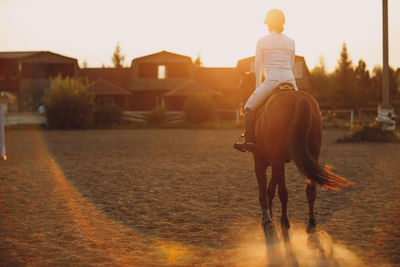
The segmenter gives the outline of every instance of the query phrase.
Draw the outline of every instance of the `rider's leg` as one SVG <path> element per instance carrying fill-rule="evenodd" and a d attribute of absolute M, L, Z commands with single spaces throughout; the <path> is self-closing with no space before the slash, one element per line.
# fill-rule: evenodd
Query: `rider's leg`
<path fill-rule="evenodd" d="M 252 110 L 248 108 L 249 109 L 245 109 L 244 114 L 245 112 L 245 131 L 246 149 L 248 151 L 254 151 L 255 141 L 255 111 Z"/>
<path fill-rule="evenodd" d="M 245 138 L 245 142 L 243 143 L 235 142 L 234 147 L 236 149 L 242 152 L 248 151 L 253 152 L 255 148 L 255 111 L 249 108 L 248 108 L 244 110 L 245 117 L 244 115 L 245 123 L 245 135 L 244 133 Z"/>
<path fill-rule="evenodd" d="M 246 103 L 244 110 L 249 109 L 256 111 L 272 93 L 273 91 L 280 82 L 279 80 L 272 80 L 266 79 L 263 84 L 257 88 L 255 90 L 249 98 Z"/>
<path fill-rule="evenodd" d="M 237 142 L 234 144 L 234 148 L 239 150 L 243 152 L 247 151 L 254 152 L 255 142 L 255 115 L 256 111 L 272 93 L 274 88 L 279 84 L 279 80 L 266 80 L 262 85 L 255 89 L 253 93 L 249 98 L 244 108 L 245 118 L 245 137 L 246 141 L 242 144 Z"/>

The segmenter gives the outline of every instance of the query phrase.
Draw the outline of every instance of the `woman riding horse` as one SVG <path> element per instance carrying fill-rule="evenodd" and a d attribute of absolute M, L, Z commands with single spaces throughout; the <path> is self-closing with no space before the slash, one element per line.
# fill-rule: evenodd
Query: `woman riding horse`
<path fill-rule="evenodd" d="M 295 79 L 292 70 L 294 65 L 295 55 L 295 44 L 293 40 L 282 33 L 284 29 L 285 17 L 282 11 L 278 9 L 272 9 L 267 14 L 264 23 L 268 25 L 269 34 L 261 38 L 258 42 L 256 47 L 255 64 L 256 89 L 248 100 L 244 108 L 245 120 L 245 143 L 235 143 L 234 147 L 242 152 L 254 150 L 255 140 L 255 112 L 271 94 L 274 88 L 276 88 L 279 84 L 284 82 L 292 84 L 295 90 L 297 90 Z M 265 69 L 266 75 L 266 79 L 262 84 L 262 76 Z"/>
<path fill-rule="evenodd" d="M 316 183 L 326 188 L 337 189 L 352 184 L 347 180 L 332 172 L 326 167 L 322 167 L 319 163 L 322 135 L 322 131 L 319 105 L 311 95 L 303 91 L 298 92 L 292 71 L 294 60 L 294 42 L 282 33 L 285 20 L 282 11 L 274 9 L 268 12 L 265 22 L 269 27 L 271 34 L 261 38 L 257 45 L 255 76 L 250 73 L 242 77 L 241 84 L 242 103 L 247 100 L 245 107 L 245 124 L 246 130 L 244 143 L 235 143 L 234 147 L 242 152 L 247 151 L 253 152 L 255 167 L 259 190 L 259 199 L 263 214 L 262 223 L 268 243 L 276 236 L 272 221 L 272 202 L 277 186 L 282 207 L 281 227 L 286 241 L 289 239 L 288 230 L 290 226 L 287 213 L 288 192 L 286 188 L 284 166 L 285 162 L 292 160 L 301 174 L 307 179 L 306 193 L 309 206 L 309 217 L 307 232 L 311 234 L 316 231 L 316 222 L 314 214 L 314 202 L 316 198 Z M 272 176 L 267 188 L 266 168 L 272 166 Z M 263 62 L 267 74 L 265 82 L 261 84 Z M 255 92 L 250 93 L 255 86 Z M 283 88 L 292 90 L 279 90 Z"/>

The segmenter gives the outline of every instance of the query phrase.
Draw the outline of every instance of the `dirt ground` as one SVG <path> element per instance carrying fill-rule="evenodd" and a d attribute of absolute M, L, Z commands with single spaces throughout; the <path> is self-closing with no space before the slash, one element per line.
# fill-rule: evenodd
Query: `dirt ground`
<path fill-rule="evenodd" d="M 266 248 L 260 224 L 257 183 L 252 167 L 252 156 L 248 153 L 244 154 L 233 150 L 232 143 L 241 130 L 176 130 L 143 129 L 135 130 L 49 131 L 32 130 L 6 131 L 7 160 L 0 163 L 0 266 L 225 266 L 265 266 L 267 262 L 281 266 L 354 266 L 400 266 L 400 144 L 334 144 L 333 140 L 344 135 L 347 131 L 329 130 L 323 131 L 322 163 L 332 165 L 334 171 L 356 183 L 341 191 L 319 190 L 315 207 L 322 250 L 308 249 L 305 230 L 308 208 L 305 193 L 305 180 L 300 176 L 292 163 L 286 165 L 286 176 L 289 193 L 288 214 L 291 221 L 291 258 L 288 254 L 288 247 L 281 244 L 274 257 Z M 274 202 L 274 220 L 279 230 L 280 205 L 278 195 Z"/>

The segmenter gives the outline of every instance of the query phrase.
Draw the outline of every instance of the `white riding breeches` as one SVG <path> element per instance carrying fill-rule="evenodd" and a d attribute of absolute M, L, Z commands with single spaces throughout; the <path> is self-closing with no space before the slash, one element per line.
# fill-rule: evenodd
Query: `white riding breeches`
<path fill-rule="evenodd" d="M 244 109 L 248 108 L 254 111 L 256 111 L 272 93 L 273 89 L 277 87 L 281 83 L 285 82 L 289 82 L 293 84 L 296 90 L 298 90 L 295 80 L 291 71 L 290 73 L 283 71 L 285 72 L 267 73 L 267 77 L 263 83 L 258 87 L 254 91 L 246 103 Z"/>

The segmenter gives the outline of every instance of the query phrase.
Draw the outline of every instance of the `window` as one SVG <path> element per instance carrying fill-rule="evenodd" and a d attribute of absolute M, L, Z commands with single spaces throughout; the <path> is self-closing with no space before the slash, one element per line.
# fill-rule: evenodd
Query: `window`
<path fill-rule="evenodd" d="M 166 66 L 164 65 L 158 65 L 158 69 L 157 78 L 160 79 L 165 79 L 166 77 Z"/>

